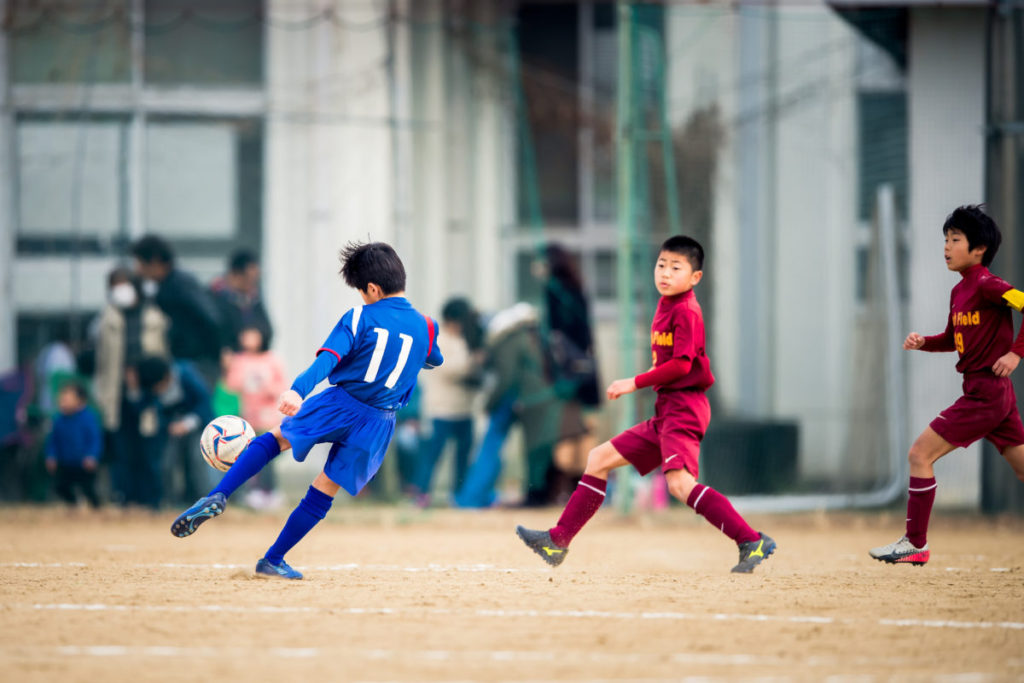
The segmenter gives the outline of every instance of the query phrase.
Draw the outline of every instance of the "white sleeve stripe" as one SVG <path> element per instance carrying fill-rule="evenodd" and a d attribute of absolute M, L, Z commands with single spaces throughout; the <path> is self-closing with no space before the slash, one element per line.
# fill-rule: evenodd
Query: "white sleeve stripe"
<path fill-rule="evenodd" d="M 595 487 L 581 481 L 578 485 L 585 487 L 594 491 L 601 495 L 602 497 L 606 497 L 606 493 Z"/>
<path fill-rule="evenodd" d="M 931 490 L 937 488 L 937 483 L 930 486 L 922 488 L 908 488 L 908 492 L 923 492 Z"/>
<path fill-rule="evenodd" d="M 358 326 L 360 319 L 362 310 L 362 306 L 357 306 L 352 309 L 352 332 L 354 337 L 357 334 Z"/>

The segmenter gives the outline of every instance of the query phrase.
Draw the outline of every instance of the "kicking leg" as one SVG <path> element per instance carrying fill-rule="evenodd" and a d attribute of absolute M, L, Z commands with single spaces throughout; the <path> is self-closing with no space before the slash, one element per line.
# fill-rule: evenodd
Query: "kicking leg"
<path fill-rule="evenodd" d="M 908 454 L 910 473 L 905 536 L 891 544 L 871 549 L 869 554 L 875 559 L 889 563 L 908 563 L 919 566 L 924 564 L 931 558 L 927 545 L 927 530 L 937 486 L 933 466 L 936 461 L 956 448 L 928 426 L 915 441 Z"/>
<path fill-rule="evenodd" d="M 289 566 L 284 560 L 284 555 L 291 549 L 320 521 L 324 519 L 340 486 L 328 478 L 326 474 L 321 472 L 308 490 L 305 496 L 289 517 L 284 527 L 274 543 L 256 565 L 256 573 L 278 578 L 301 579 L 302 574 Z"/>
<path fill-rule="evenodd" d="M 739 550 L 739 563 L 731 569 L 736 573 L 750 573 L 759 564 L 774 552 L 777 544 L 770 537 L 751 528 L 726 497 L 711 487 L 698 483 L 691 473 L 683 468 L 666 471 L 665 476 L 669 491 L 673 496 L 687 504 L 698 514 L 702 515 L 708 522 L 737 543 Z"/>
<path fill-rule="evenodd" d="M 204 522 L 222 514 L 226 507 L 227 498 L 249 479 L 260 471 L 283 450 L 289 448 L 291 444 L 282 436 L 279 426 L 273 430 L 253 439 L 217 485 L 207 494 L 178 516 L 172 524 L 171 531 L 173 535 L 180 537 L 190 536 Z"/>
<path fill-rule="evenodd" d="M 589 455 L 585 472 L 567 504 L 555 527 L 547 531 L 532 530 L 518 525 L 516 530 L 521 539 L 550 565 L 557 566 L 564 560 L 568 546 L 572 539 L 593 516 L 603 503 L 606 495 L 608 474 L 614 469 L 630 464 L 610 442 L 605 442 L 592 450 Z"/>

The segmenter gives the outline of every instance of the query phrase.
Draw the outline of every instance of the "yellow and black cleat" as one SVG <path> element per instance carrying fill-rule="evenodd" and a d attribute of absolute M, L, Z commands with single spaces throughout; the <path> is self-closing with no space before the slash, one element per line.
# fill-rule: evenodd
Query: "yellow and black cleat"
<path fill-rule="evenodd" d="M 759 533 L 759 539 L 755 541 L 751 541 L 739 544 L 739 563 L 731 569 L 732 573 L 751 573 L 757 565 L 768 558 L 776 550 L 776 545 L 775 541 L 763 533 Z"/>
<path fill-rule="evenodd" d="M 569 549 L 556 545 L 552 540 L 549 531 L 532 530 L 521 526 L 516 526 L 516 532 L 523 542 L 543 559 L 548 565 L 556 566 L 561 565 Z"/>

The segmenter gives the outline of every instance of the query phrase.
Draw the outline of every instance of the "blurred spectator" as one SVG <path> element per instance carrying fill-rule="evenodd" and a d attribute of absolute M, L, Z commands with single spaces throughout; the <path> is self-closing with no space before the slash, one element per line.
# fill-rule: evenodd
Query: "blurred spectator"
<path fill-rule="evenodd" d="M 27 496 L 44 499 L 43 491 L 33 497 L 35 470 L 38 466 L 39 420 L 38 414 L 34 415 L 30 409 L 34 399 L 34 373 L 28 368 L 18 368 L 0 375 L 0 500 L 20 500 Z M 49 485 L 47 480 L 45 487 L 47 494 Z"/>
<path fill-rule="evenodd" d="M 266 349 L 261 328 L 254 326 L 243 326 L 239 336 L 239 350 L 228 357 L 224 380 L 225 387 L 240 397 L 240 416 L 252 426 L 257 435 L 265 433 L 280 424 L 282 415 L 277 408 L 279 397 L 289 386 L 282 361 L 277 355 Z M 277 490 L 272 467 L 265 467 L 251 481 L 251 487 L 245 497 L 247 504 L 255 509 L 272 509 L 278 507 L 284 500 Z"/>
<path fill-rule="evenodd" d="M 562 430 L 566 437 L 556 445 L 554 456 L 556 498 L 564 504 L 585 469 L 588 452 L 597 445 L 591 416 L 600 406 L 600 392 L 589 307 L 577 265 L 569 252 L 559 245 L 551 244 L 545 250 L 545 259 L 537 263 L 535 272 L 544 282 L 547 342 L 552 371 L 559 395 L 565 399 Z M 587 426 L 581 433 L 578 426 L 582 421 Z"/>
<path fill-rule="evenodd" d="M 95 488 L 95 482 L 102 446 L 102 437 L 99 418 L 87 404 L 88 396 L 84 385 L 76 381 L 67 381 L 58 391 L 57 400 L 59 413 L 54 419 L 45 449 L 46 468 L 55 478 L 55 488 L 58 495 L 71 506 L 77 503 L 76 488 L 80 491 L 93 508 L 100 507 Z"/>
<path fill-rule="evenodd" d="M 454 297 L 443 305 L 441 327 L 445 352 L 445 363 L 441 366 L 420 376 L 424 394 L 424 414 L 431 419 L 431 436 L 424 442 L 415 483 L 418 504 L 423 507 L 429 504 L 433 475 L 438 460 L 448 442 L 453 440 L 455 448 L 452 487 L 453 494 L 462 486 L 473 444 L 473 399 L 479 388 L 483 333 L 478 314 L 468 300 Z"/>
<path fill-rule="evenodd" d="M 49 417 L 55 414 L 58 410 L 56 398 L 59 388 L 63 381 L 73 376 L 77 370 L 76 360 L 66 335 L 59 335 L 40 348 L 37 354 L 34 366 L 36 394 L 35 393 L 36 406 L 44 417 Z"/>
<path fill-rule="evenodd" d="M 522 424 L 525 453 L 526 476 L 524 504 L 530 507 L 548 503 L 547 477 L 554 445 L 563 435 L 561 402 L 556 395 L 548 370 L 538 324 L 537 308 L 525 303 L 519 303 L 496 314 L 488 325 L 485 368 L 493 381 L 485 406 L 490 416 L 488 429 L 462 486 L 455 497 L 455 503 L 462 507 L 484 507 L 492 505 L 496 499 L 495 487 L 501 468 L 501 446 L 510 427 L 516 420 Z"/>
<path fill-rule="evenodd" d="M 151 489 L 159 475 L 159 463 L 163 454 L 153 449 L 160 447 L 151 437 L 144 437 L 140 431 L 139 386 L 136 366 L 144 356 L 169 357 L 168 331 L 169 321 L 158 306 L 142 297 L 139 287 L 130 270 L 119 266 L 109 273 L 107 303 L 95 321 L 93 332 L 95 373 L 93 378 L 95 399 L 102 414 L 104 428 L 106 432 L 113 492 L 118 501 L 127 504 L 156 505 Z"/>
<path fill-rule="evenodd" d="M 169 488 L 166 498 L 176 504 L 193 500 L 205 494 L 218 478 L 218 472 L 205 464 L 199 453 L 199 438 L 202 428 L 213 418 L 210 393 L 205 384 L 190 362 L 169 362 L 162 357 L 150 356 L 139 361 L 138 373 L 142 407 L 140 421 L 143 436 L 152 437 L 167 446 L 159 451 L 164 453 L 165 467 L 159 480 L 161 496 Z"/>
<path fill-rule="evenodd" d="M 262 300 L 260 285 L 261 269 L 255 255 L 250 251 L 244 249 L 234 252 L 229 259 L 227 273 L 214 281 L 211 285 L 211 290 L 219 307 L 225 332 L 224 337 L 230 344 L 233 350 L 238 350 L 240 335 L 243 329 L 254 327 L 260 331 L 264 350 L 271 348 L 273 329 Z"/>
<path fill-rule="evenodd" d="M 203 288 L 194 276 L 176 268 L 174 252 L 165 240 L 155 235 L 148 235 L 135 242 L 131 250 L 136 262 L 137 273 L 143 278 L 142 291 L 145 296 L 151 296 L 168 317 L 171 324 L 169 334 L 171 354 L 174 359 L 192 361 L 201 374 L 208 389 L 212 389 L 220 375 L 221 350 L 226 346 L 220 311 L 209 291 Z"/>

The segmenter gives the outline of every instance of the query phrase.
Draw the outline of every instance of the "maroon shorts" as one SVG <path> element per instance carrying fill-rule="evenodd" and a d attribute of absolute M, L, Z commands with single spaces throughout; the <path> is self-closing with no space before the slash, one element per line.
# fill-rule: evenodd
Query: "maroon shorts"
<path fill-rule="evenodd" d="M 700 445 L 710 420 L 710 408 L 705 392 L 697 390 L 683 390 L 661 393 L 657 399 L 654 417 L 623 432 L 611 440 L 612 446 L 644 476 L 660 465 L 662 472 L 678 469 L 684 469 L 697 478 Z"/>
<path fill-rule="evenodd" d="M 1015 393 L 1010 379 L 997 377 L 989 372 L 964 374 L 963 395 L 952 405 L 943 411 L 930 423 L 930 427 L 944 439 L 954 446 L 965 447 L 982 438 L 989 439 L 1001 453 L 1007 448 L 1024 444 L 1024 428 L 1017 407 Z"/>

